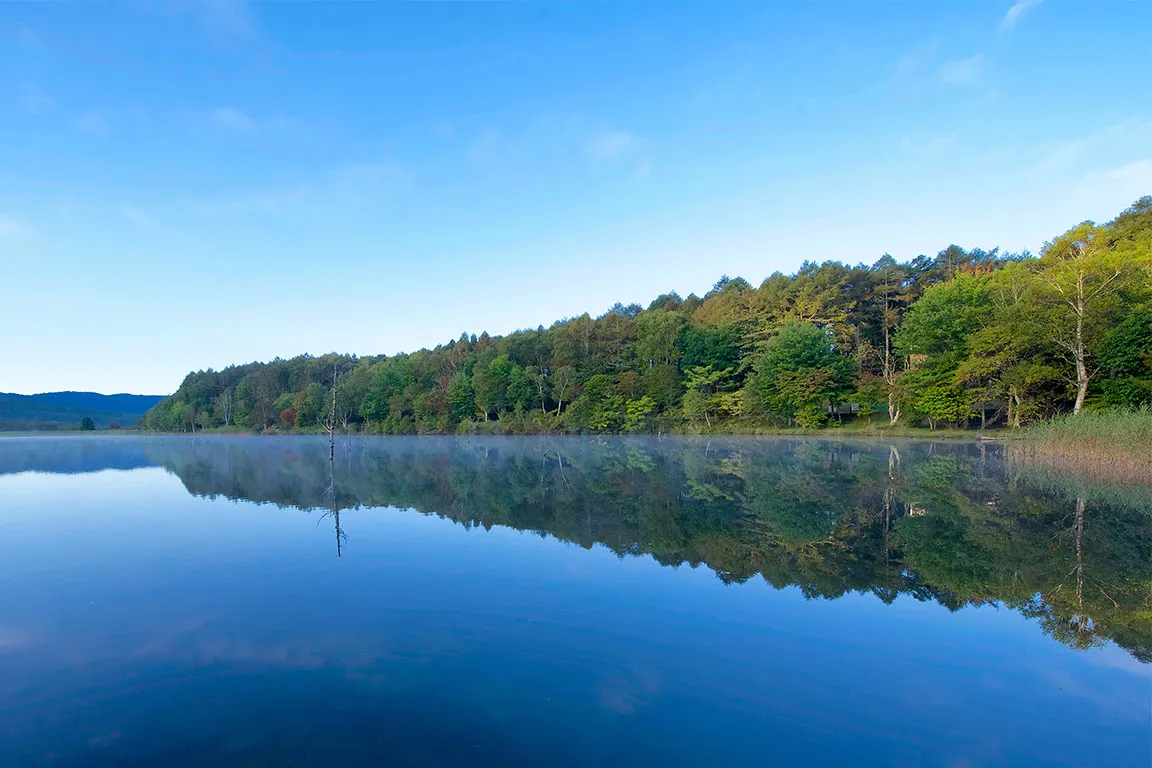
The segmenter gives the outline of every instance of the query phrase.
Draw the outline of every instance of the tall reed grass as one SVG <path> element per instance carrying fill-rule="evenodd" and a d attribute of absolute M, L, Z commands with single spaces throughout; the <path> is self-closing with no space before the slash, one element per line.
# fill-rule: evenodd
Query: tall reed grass
<path fill-rule="evenodd" d="M 1145 407 L 1135 410 L 1087 410 L 1076 416 L 1066 415 L 1032 425 L 1025 432 L 1022 440 L 1013 444 L 1010 451 L 1018 457 L 1054 468 L 1137 482 L 1152 482 L 1152 408 Z"/>

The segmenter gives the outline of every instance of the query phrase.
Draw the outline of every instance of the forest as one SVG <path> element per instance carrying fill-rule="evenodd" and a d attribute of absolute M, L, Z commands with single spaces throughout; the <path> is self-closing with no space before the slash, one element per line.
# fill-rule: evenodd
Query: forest
<path fill-rule="evenodd" d="M 722 276 L 704 296 L 665 293 L 646 306 L 618 303 L 599 316 L 584 315 L 501 336 L 467 334 L 434 348 L 396 356 L 310 355 L 194 372 L 145 415 L 144 428 L 155 431 L 350 432 L 396 434 L 463 434 L 749 432 L 786 428 L 818 429 L 863 422 L 895 427 L 1016 427 L 1085 409 L 1134 409 L 1152 405 L 1152 196 L 1144 196 L 1105 225 L 1083 222 L 1044 244 L 1039 255 L 952 247 L 902 264 L 886 254 L 870 265 L 807 261 L 792 275 L 774 273 L 756 287 L 743 278 Z"/>

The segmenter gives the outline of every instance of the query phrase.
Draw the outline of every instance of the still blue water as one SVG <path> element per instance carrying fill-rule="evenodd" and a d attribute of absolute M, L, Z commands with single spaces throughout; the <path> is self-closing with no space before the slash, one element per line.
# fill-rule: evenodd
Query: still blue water
<path fill-rule="evenodd" d="M 0 764 L 7 766 L 560 765 L 1148 766 L 1152 756 L 1151 532 L 1147 497 L 1138 489 L 1076 481 L 1013 468 L 996 446 L 758 440 L 345 438 L 330 465 L 326 441 L 308 438 L 0 438 Z"/>

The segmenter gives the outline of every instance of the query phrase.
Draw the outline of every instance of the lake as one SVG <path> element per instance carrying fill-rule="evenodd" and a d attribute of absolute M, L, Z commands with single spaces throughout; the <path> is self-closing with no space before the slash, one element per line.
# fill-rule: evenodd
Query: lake
<path fill-rule="evenodd" d="M 0 763 L 6 766 L 533 765 L 1141 766 L 1152 762 L 1152 502 L 1146 488 L 1074 479 L 1014 464 L 997 444 L 733 438 L 339 438 L 330 463 L 327 440 L 313 437 L 0 437 Z"/>

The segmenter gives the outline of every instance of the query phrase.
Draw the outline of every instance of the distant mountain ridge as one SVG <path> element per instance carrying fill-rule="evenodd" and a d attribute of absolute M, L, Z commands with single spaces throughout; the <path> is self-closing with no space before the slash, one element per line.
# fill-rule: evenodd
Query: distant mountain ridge
<path fill-rule="evenodd" d="M 64 391 L 27 395 L 0 393 L 0 431 L 29 430 L 55 430 L 77 428 L 84 417 L 90 418 L 97 428 L 107 428 L 111 425 L 130 427 L 137 423 L 148 409 L 164 398 L 158 395 L 141 395 L 122 393 L 107 395 L 91 392 Z"/>

